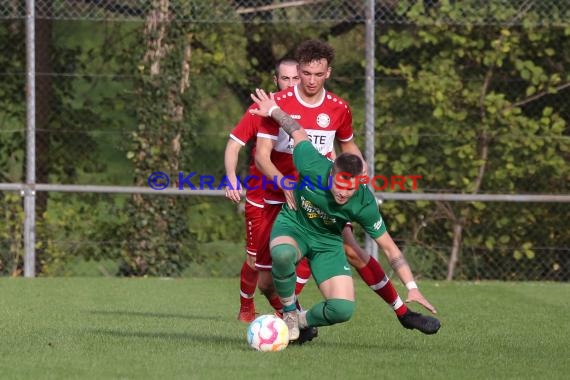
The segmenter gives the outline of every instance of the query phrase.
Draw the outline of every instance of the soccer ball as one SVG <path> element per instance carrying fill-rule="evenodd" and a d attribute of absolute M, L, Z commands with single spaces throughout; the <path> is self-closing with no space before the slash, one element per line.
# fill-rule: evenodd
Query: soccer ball
<path fill-rule="evenodd" d="M 286 348 L 289 342 L 289 332 L 287 326 L 283 320 L 273 315 L 262 315 L 257 318 L 248 326 L 247 333 L 247 340 L 250 346 L 258 351 L 267 352 L 280 351 Z"/>

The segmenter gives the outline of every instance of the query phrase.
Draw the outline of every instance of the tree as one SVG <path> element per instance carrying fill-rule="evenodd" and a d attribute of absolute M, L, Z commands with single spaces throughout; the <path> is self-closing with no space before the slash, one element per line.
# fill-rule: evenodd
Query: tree
<path fill-rule="evenodd" d="M 192 31 L 181 24 L 174 22 L 168 0 L 162 0 L 155 3 L 153 8 L 148 14 L 139 40 L 140 46 L 145 48 L 139 64 L 139 72 L 135 87 L 136 104 L 137 130 L 131 134 L 131 148 L 127 155 L 134 165 L 134 183 L 138 186 L 145 186 L 150 172 L 161 171 L 171 174 L 180 171 L 181 150 L 188 132 L 184 130 L 184 120 L 185 108 L 183 96 L 189 85 Z M 121 269 L 123 275 L 178 275 L 188 261 L 189 250 L 185 245 L 189 236 L 186 224 L 183 202 L 175 197 L 149 197 L 134 193 L 127 208 L 129 220 L 125 233 L 129 238 L 123 241 L 122 257 L 124 264 Z"/>
<path fill-rule="evenodd" d="M 485 18 L 489 9 L 463 3 L 439 1 L 437 7 L 424 8 L 421 2 L 406 10 L 408 27 L 390 26 L 380 37 L 380 49 L 391 56 L 378 68 L 382 73 L 401 80 L 379 90 L 381 108 L 387 111 L 380 117 L 381 123 L 399 136 L 396 140 L 380 137 L 379 144 L 386 153 L 378 154 L 376 165 L 385 171 L 388 166 L 393 173 L 411 172 L 423 175 L 422 188 L 465 193 L 543 192 L 546 184 L 551 192 L 567 192 L 569 175 L 566 167 L 569 147 L 564 136 L 567 131 L 566 122 L 554 104 L 570 90 L 570 79 L 564 68 L 570 61 L 567 49 L 559 49 L 569 30 L 553 27 L 562 20 L 551 20 L 551 26 L 539 26 L 532 21 L 540 18 L 530 7 L 519 9 L 510 4 L 491 2 L 491 15 L 499 19 L 499 25 L 483 27 L 475 22 Z M 418 201 L 418 206 L 425 217 L 410 234 L 418 240 L 421 231 L 427 244 L 441 244 L 442 239 L 451 246 L 446 279 L 453 279 L 463 245 L 484 246 L 491 252 L 499 240 L 517 248 L 510 254 L 533 258 L 535 254 L 528 221 L 537 218 L 526 210 L 518 214 L 505 214 L 506 207 L 477 203 L 469 204 L 439 203 L 433 206 Z M 410 220 L 410 216 L 401 211 L 394 227 Z M 445 223 L 445 236 L 439 225 L 429 234 L 426 225 Z M 479 226 L 480 220 L 493 220 L 493 225 Z M 528 226 L 513 232 L 512 225 Z M 494 236 L 485 236 L 489 229 L 495 230 Z M 543 210 L 541 218 L 552 216 Z"/>

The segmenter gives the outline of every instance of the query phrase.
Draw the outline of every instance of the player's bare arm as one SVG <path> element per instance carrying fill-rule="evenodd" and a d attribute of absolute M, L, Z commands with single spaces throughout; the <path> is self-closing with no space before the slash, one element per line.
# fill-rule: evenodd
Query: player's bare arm
<path fill-rule="evenodd" d="M 401 281 L 405 284 L 408 289 L 408 294 L 406 302 L 417 302 L 434 314 L 438 312 L 421 293 L 415 284 L 414 278 L 411 270 L 404 256 L 391 237 L 388 232 L 387 232 L 376 239 L 377 244 L 384 252 L 392 268 L 396 273 Z"/>
<path fill-rule="evenodd" d="M 356 268 L 359 269 L 365 266 L 369 262 L 370 257 L 360 246 L 356 240 L 353 233 L 352 228 L 347 224 L 343 229 L 342 234 L 343 240 L 343 244 L 347 258 L 350 264 Z"/>
<path fill-rule="evenodd" d="M 238 183 L 236 172 L 237 165 L 239 157 L 239 153 L 242 146 L 237 142 L 230 138 L 227 143 L 224 155 L 224 162 L 226 173 L 230 186 L 226 188 L 225 196 L 233 202 L 239 203 L 241 199 L 241 189 L 239 189 L 240 185 Z"/>
<path fill-rule="evenodd" d="M 354 139 L 352 139 L 348 141 L 338 141 L 339 147 L 342 153 L 349 153 L 354 154 L 362 158 L 363 158 L 362 154 L 360 150 L 354 141 Z"/>

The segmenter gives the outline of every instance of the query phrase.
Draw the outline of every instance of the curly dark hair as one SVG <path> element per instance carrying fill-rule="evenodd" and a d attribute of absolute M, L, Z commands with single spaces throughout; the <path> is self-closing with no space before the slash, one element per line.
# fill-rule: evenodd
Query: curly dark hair
<path fill-rule="evenodd" d="M 300 64 L 304 64 L 323 59 L 326 59 L 329 66 L 330 66 L 334 58 L 335 53 L 333 48 L 329 44 L 325 42 L 320 40 L 313 39 L 302 42 L 297 48 L 295 54 L 295 58 Z"/>

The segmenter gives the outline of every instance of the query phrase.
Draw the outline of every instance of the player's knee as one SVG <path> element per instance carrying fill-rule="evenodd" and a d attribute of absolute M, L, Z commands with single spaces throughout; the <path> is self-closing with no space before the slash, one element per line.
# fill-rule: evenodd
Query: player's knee
<path fill-rule="evenodd" d="M 332 324 L 345 322 L 349 320 L 352 316 L 355 309 L 355 302 L 343 299 L 330 299 L 326 301 L 326 308 L 324 312 L 326 320 Z"/>
<path fill-rule="evenodd" d="M 272 262 L 273 268 L 280 272 L 284 271 L 291 272 L 290 268 L 294 269 L 297 253 L 296 249 L 293 245 L 289 244 L 280 244 L 271 248 L 271 252 Z"/>

